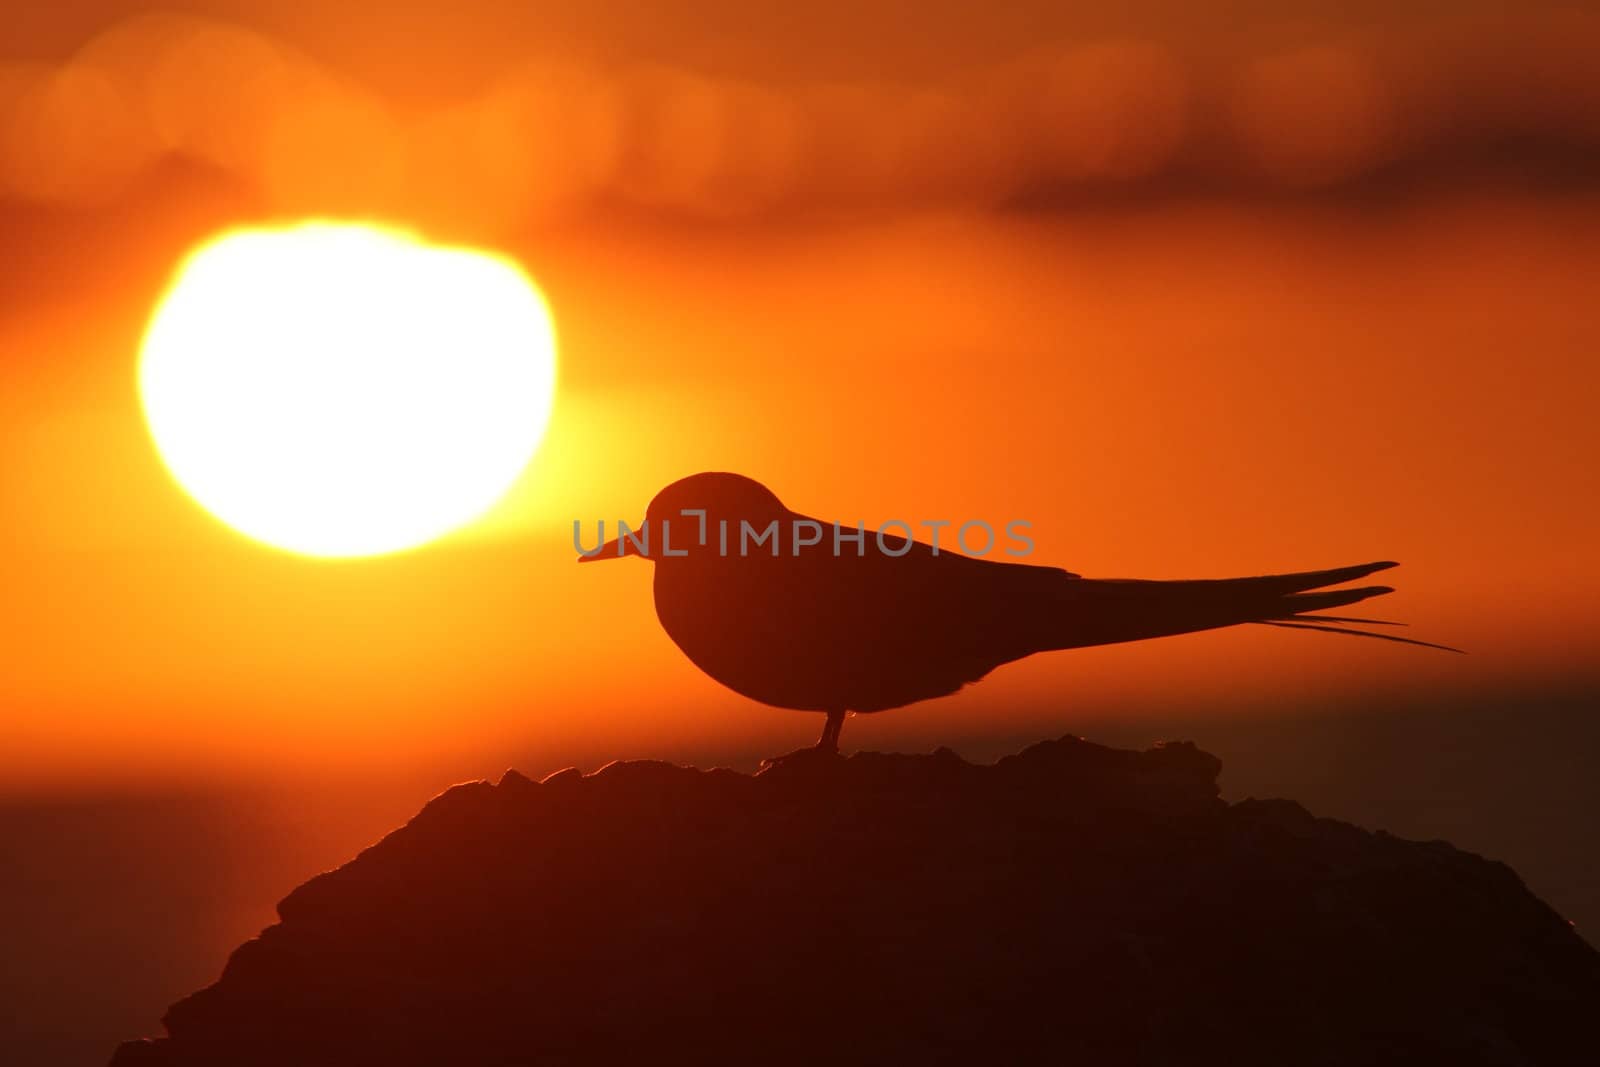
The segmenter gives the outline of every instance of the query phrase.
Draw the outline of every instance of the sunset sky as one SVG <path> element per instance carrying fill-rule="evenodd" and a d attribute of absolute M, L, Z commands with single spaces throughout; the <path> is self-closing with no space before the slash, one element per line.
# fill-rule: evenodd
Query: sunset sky
<path fill-rule="evenodd" d="M 812 734 L 811 720 L 741 701 L 687 664 L 654 623 L 646 566 L 574 567 L 571 522 L 637 520 L 656 488 L 698 469 L 734 469 L 765 481 L 794 509 L 847 522 L 934 518 L 1030 521 L 1040 561 L 1094 576 L 1223 576 L 1393 558 L 1405 564 L 1382 611 L 1470 657 L 1252 628 L 1029 660 L 957 697 L 851 728 L 858 744 L 920 744 L 993 724 L 1050 732 L 1081 716 L 1286 708 L 1300 701 L 1594 682 L 1600 517 L 1593 492 L 1598 200 L 1588 180 L 1600 141 L 1600 84 L 1574 44 L 1600 23 L 1564 9 L 1530 8 L 1506 41 L 1486 14 L 1269 17 L 1259 4 L 1248 33 L 1223 35 L 1177 5 L 1139 4 L 1114 18 L 1055 6 L 983 16 L 918 5 L 859 14 L 826 5 L 783 20 L 711 3 L 673 14 L 489 4 L 470 21 L 403 4 L 379 19 L 334 11 L 302 16 L 222 3 L 161 16 L 78 3 L 9 27 L 0 106 L 6 259 L 0 309 L 0 584 L 6 595 L 0 725 L 7 786 L 326 770 L 583 746 L 759 748 Z M 513 257 L 541 286 L 559 333 L 557 396 L 545 442 L 510 494 L 488 516 L 442 541 L 401 555 L 342 561 L 295 557 L 241 537 L 196 507 L 163 470 L 137 404 L 135 368 L 141 332 L 185 251 L 225 228 L 311 217 L 372 219 Z"/>
<path fill-rule="evenodd" d="M 1361 609 L 1468 655 L 1254 626 L 1025 659 L 955 696 L 849 722 L 844 749 L 956 750 L 985 760 L 1067 732 L 1126 747 L 1186 736 L 1223 759 L 1223 796 L 1291 796 L 1319 813 L 1504 859 L 1592 941 L 1600 920 L 1600 784 L 1600 498 L 1593 487 L 1600 448 L 1600 17 L 1580 4 L 1461 2 L 818 3 L 769 6 L 705 0 L 630 5 L 499 0 L 373 5 L 70 0 L 16 7 L 0 30 L 0 863 L 0 992 L 21 1032 L 0 1042 L 22 1064 L 103 1063 L 115 1040 L 155 1031 L 163 1005 L 213 979 L 230 949 L 271 921 L 277 898 L 392 829 L 450 781 L 645 757 L 742 768 L 815 739 L 821 718 L 745 701 L 694 668 L 656 623 L 648 563 L 577 566 L 571 524 L 639 520 L 658 488 L 700 470 L 733 470 L 765 482 L 793 510 L 840 522 L 1027 521 L 1039 562 L 1095 577 L 1214 578 L 1398 559 L 1394 593 Z M 430 243 L 480 250 L 534 280 L 554 323 L 556 379 L 547 432 L 507 494 L 481 518 L 431 544 L 375 558 L 310 558 L 250 540 L 203 509 L 164 465 L 140 404 L 140 342 L 187 255 L 226 232 L 309 221 L 370 222 Z M 461 353 L 483 348 L 483 315 L 471 300 L 411 296 L 371 316 L 372 336 L 404 337 L 402 313 L 460 325 Z"/>

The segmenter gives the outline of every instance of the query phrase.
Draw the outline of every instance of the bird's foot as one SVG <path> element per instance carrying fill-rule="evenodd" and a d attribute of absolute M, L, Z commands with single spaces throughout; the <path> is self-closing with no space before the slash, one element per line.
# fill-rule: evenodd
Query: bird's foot
<path fill-rule="evenodd" d="M 841 758 L 837 746 L 825 746 L 820 743 L 813 746 L 802 748 L 784 755 L 762 759 L 757 774 L 776 768 L 825 764 Z"/>

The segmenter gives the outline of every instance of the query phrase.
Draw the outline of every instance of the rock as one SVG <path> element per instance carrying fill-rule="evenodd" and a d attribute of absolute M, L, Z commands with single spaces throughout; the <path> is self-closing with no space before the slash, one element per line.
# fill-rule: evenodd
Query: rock
<path fill-rule="evenodd" d="M 1575 1064 L 1596 1062 L 1600 957 L 1505 867 L 1437 842 L 1410 842 L 1314 816 L 1287 800 L 1219 800 L 1219 761 L 1187 742 L 1122 752 L 1068 737 L 1035 745 L 992 766 L 971 765 L 951 752 L 785 760 L 754 776 L 644 761 L 616 762 L 586 776 L 568 768 L 537 783 L 519 773 L 446 790 L 407 824 L 345 865 L 302 884 L 278 906 L 281 921 L 235 951 L 219 980 L 169 1009 L 164 1038 L 122 1045 L 115 1067 L 632 1063 L 1060 1063 L 1188 1065 Z"/>

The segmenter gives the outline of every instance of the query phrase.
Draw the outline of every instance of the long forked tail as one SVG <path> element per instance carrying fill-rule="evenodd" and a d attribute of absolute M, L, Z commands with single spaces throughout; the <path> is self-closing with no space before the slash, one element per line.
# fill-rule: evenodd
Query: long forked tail
<path fill-rule="evenodd" d="M 1240 578 L 1178 581 L 1081 580 L 1094 603 L 1094 623 L 1072 627 L 1061 647 L 1120 642 L 1248 623 L 1351 635 L 1458 652 L 1448 646 L 1355 627 L 1404 625 L 1383 620 L 1336 614 L 1321 614 L 1394 591 L 1391 586 L 1373 585 L 1339 589 L 1328 589 L 1398 565 L 1389 560 L 1327 570 Z"/>
<path fill-rule="evenodd" d="M 1402 626 L 1406 624 L 1386 620 L 1316 613 L 1347 606 L 1394 590 L 1388 586 L 1369 586 L 1350 589 L 1328 590 L 1323 587 L 1348 582 L 1398 565 L 1390 560 L 1325 571 L 1232 580 L 1241 583 L 1260 583 L 1261 590 L 1270 590 L 1275 598 L 1268 603 L 1275 612 L 1269 616 L 1248 620 L 1259 624 L 1379 639 L 1454 652 L 1463 651 L 1452 647 L 1391 634 L 1351 628 L 1356 625 Z"/>

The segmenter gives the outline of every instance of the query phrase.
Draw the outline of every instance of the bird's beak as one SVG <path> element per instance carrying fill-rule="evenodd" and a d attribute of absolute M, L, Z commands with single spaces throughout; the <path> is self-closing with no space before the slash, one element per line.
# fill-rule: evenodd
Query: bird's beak
<path fill-rule="evenodd" d="M 633 539 L 625 539 L 619 537 L 603 544 L 597 549 L 591 552 L 581 553 L 578 558 L 579 563 L 619 558 L 626 556 L 644 556 Z"/>

